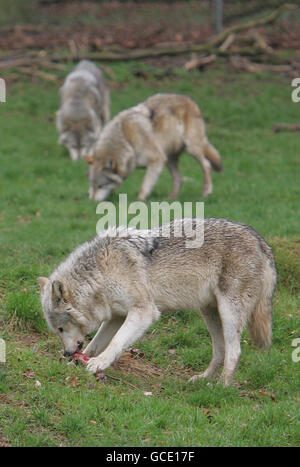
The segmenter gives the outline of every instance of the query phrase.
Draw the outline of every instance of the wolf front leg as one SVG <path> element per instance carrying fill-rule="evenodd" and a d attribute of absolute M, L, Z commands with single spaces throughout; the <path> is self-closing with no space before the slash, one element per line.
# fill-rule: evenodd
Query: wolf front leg
<path fill-rule="evenodd" d="M 85 349 L 83 353 L 89 355 L 87 356 L 93 357 L 99 355 L 107 346 L 113 337 L 122 325 L 124 322 L 124 318 L 116 318 L 109 321 L 106 321 L 102 323 L 98 331 L 92 340 Z"/>
<path fill-rule="evenodd" d="M 159 312 L 154 304 L 153 306 L 142 309 L 140 308 L 134 309 L 129 312 L 123 324 L 112 339 L 106 349 L 97 357 L 90 359 L 87 366 L 88 371 L 94 374 L 104 370 L 112 364 L 121 354 L 126 348 L 140 338 L 152 323 L 154 323 L 159 316 Z"/>
<path fill-rule="evenodd" d="M 142 201 L 146 200 L 151 193 L 153 188 L 157 181 L 162 171 L 165 164 L 165 161 L 155 161 L 154 163 L 150 163 L 147 168 L 145 176 L 141 186 L 139 194 L 138 199 Z"/>

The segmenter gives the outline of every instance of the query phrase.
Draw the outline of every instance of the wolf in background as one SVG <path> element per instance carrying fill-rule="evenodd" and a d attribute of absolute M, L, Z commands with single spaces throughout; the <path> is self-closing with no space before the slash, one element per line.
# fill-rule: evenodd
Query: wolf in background
<path fill-rule="evenodd" d="M 89 165 L 88 176 L 90 186 L 89 193 L 90 199 L 100 201 L 106 199 L 113 190 L 122 183 L 135 168 L 146 168 L 146 173 L 139 194 L 139 199 L 144 200 L 149 196 L 165 165 L 171 173 L 173 184 L 173 189 L 169 197 L 174 198 L 178 196 L 182 181 L 178 166 L 178 160 L 181 153 L 185 150 L 199 162 L 203 170 L 204 175 L 203 196 L 207 197 L 212 192 L 211 169 L 222 171 L 222 162 L 219 153 L 208 140 L 206 133 L 204 121 L 199 108 L 193 100 L 185 95 L 163 93 L 152 96 L 137 106 L 121 112 L 106 125 L 97 142 L 92 153 L 85 158 Z"/>
<path fill-rule="evenodd" d="M 161 313 L 182 310 L 199 310 L 203 316 L 212 340 L 213 351 L 212 360 L 204 372 L 191 378 L 192 382 L 200 377 L 214 377 L 218 372 L 219 368 L 223 366 L 221 377 L 225 385 L 230 384 L 241 355 L 240 339 L 243 329 L 248 323 L 254 343 L 267 348 L 271 344 L 272 330 L 272 303 L 276 282 L 276 272 L 272 250 L 262 237 L 249 226 L 224 219 L 193 219 L 185 218 L 148 231 L 131 230 L 126 237 L 114 234 L 119 232 L 108 231 L 77 248 L 65 261 L 61 263 L 49 278 L 42 277 L 38 279 L 43 310 L 50 329 L 61 338 L 66 355 L 72 355 L 83 347 L 84 337 L 94 330 L 99 330 L 83 352 L 92 357 L 88 363 L 87 369 L 93 373 L 106 369 L 158 319 Z M 204 227 L 204 242 L 200 248 L 186 248 L 186 227 L 195 231 Z M 174 231 L 180 227 L 182 236 L 175 236 Z M 200 343 L 195 338 L 195 346 Z"/>
<path fill-rule="evenodd" d="M 59 134 L 59 143 L 67 147 L 73 162 L 89 154 L 103 127 L 109 121 L 110 115 L 110 103 L 109 90 L 104 78 L 103 73 L 99 67 L 87 60 L 83 60 L 78 64 L 66 78 L 60 90 L 60 108 L 56 115 L 56 123 Z"/>

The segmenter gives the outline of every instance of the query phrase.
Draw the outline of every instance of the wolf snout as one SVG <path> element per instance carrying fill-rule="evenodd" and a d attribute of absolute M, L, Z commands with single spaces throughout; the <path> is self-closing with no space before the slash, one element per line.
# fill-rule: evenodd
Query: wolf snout
<path fill-rule="evenodd" d="M 75 350 L 74 351 L 66 350 L 63 352 L 63 356 L 65 357 L 69 357 L 76 353 L 81 351 L 83 347 L 83 341 L 78 341 L 77 344 L 77 346 Z"/>

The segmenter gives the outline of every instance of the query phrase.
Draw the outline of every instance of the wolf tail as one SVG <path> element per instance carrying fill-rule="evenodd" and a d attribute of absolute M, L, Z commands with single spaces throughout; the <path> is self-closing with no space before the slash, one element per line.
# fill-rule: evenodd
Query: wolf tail
<path fill-rule="evenodd" d="M 219 153 L 213 145 L 207 141 L 204 146 L 204 153 L 205 157 L 209 160 L 214 170 L 218 172 L 222 171 L 223 166 L 221 157 Z"/>
<path fill-rule="evenodd" d="M 276 282 L 276 273 L 275 266 L 268 263 L 268 264 L 265 270 L 261 294 L 260 298 L 252 315 L 250 320 L 249 327 L 250 334 L 252 339 L 257 346 L 266 348 L 270 347 L 272 340 L 272 306 L 273 298 Z"/>

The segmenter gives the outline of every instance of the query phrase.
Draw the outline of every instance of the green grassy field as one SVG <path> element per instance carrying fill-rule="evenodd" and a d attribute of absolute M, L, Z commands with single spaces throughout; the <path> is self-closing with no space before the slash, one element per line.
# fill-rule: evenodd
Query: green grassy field
<path fill-rule="evenodd" d="M 22 82 L 9 89 L 6 103 L 0 105 L 1 132 L 0 159 L 0 335 L 7 343 L 7 367 L 0 375 L 0 438 L 15 446 L 292 446 L 299 444 L 299 388 L 300 364 L 292 361 L 292 341 L 299 336 L 299 262 L 300 256 L 299 185 L 299 133 L 272 133 L 275 122 L 299 122 L 299 104 L 292 103 L 290 79 L 270 74 L 231 74 L 221 66 L 214 71 L 201 74 L 178 71 L 168 80 L 148 70 L 152 78 L 147 81 L 133 77 L 131 71 L 137 64 L 129 64 L 111 66 L 116 76 L 112 88 L 112 114 L 133 105 L 156 92 L 167 91 L 190 94 L 199 104 L 205 118 L 209 138 L 223 156 L 224 173 L 214 175 L 214 193 L 205 203 L 205 217 L 224 217 L 250 224 L 264 236 L 274 249 L 279 278 L 274 307 L 274 335 L 272 348 L 266 353 L 256 349 L 245 331 L 242 341 L 242 358 L 232 387 L 226 388 L 215 382 L 187 383 L 188 377 L 205 368 L 211 357 L 211 342 L 203 322 L 195 312 L 166 315 L 134 346 L 140 350 L 135 359 L 124 356 L 122 362 L 106 371 L 107 383 L 98 382 L 81 367 L 67 366 L 66 361 L 60 361 L 61 343 L 48 332 L 42 316 L 36 279 L 41 275 L 49 275 L 57 264 L 78 245 L 94 235 L 97 221 L 96 205 L 87 198 L 88 187 L 85 162 L 72 163 L 66 151 L 58 145 L 54 119 L 58 104 L 57 86 L 53 84 Z M 200 166 L 185 154 L 179 163 L 185 179 L 179 201 L 201 201 L 202 173 Z M 118 193 L 128 193 L 128 202 L 136 200 L 143 173 L 136 170 L 110 199 L 116 203 Z M 170 175 L 165 169 L 148 202 L 165 200 L 171 188 Z"/>

